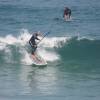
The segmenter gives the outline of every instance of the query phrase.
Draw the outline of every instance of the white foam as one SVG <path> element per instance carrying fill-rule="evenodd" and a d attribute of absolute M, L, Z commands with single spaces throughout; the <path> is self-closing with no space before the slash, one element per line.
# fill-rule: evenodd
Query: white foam
<path fill-rule="evenodd" d="M 29 33 L 28 30 L 24 29 L 22 31 L 21 29 L 20 35 L 17 37 L 12 36 L 14 35 L 10 35 L 10 34 L 4 37 L 0 37 L 0 43 L 8 44 L 13 45 L 14 43 L 14 45 L 19 43 L 19 44 L 24 46 L 25 45 L 26 45 L 30 38 L 32 34 Z M 65 43 L 68 39 L 69 40 L 70 37 L 48 37 L 50 38 L 46 37 L 40 42 L 39 46 L 40 45 L 44 46 L 42 47 L 47 47 L 52 48 L 60 44 L 57 43 L 61 42 Z"/>
<path fill-rule="evenodd" d="M 5 51 L 5 55 L 4 58 L 7 63 L 11 63 L 13 61 L 12 57 L 12 53 L 10 49 L 6 47 L 4 50 Z"/>
<path fill-rule="evenodd" d="M 20 44 L 18 45 L 19 47 L 19 51 L 22 55 L 21 62 L 28 64 L 32 64 L 32 61 L 29 55 L 29 53 L 24 49 L 26 48 L 23 48 L 24 45 L 25 47 L 28 42 L 31 36 L 31 35 L 28 31 L 28 30 L 23 29 L 22 31 L 21 29 L 20 35 L 17 37 L 16 37 L 12 35 L 8 35 L 4 37 L 0 37 L 0 50 L 7 49 L 6 46 L 9 45 L 13 45 Z M 57 52 L 53 50 L 53 48 L 59 46 L 63 46 L 60 44 L 59 43 L 63 42 L 61 43 L 65 43 L 68 39 L 69 41 L 69 37 L 46 37 L 40 42 L 38 50 L 39 55 L 43 57 L 46 61 L 54 61 L 60 59 L 60 58 L 59 54 L 55 53 Z M 50 48 L 50 50 L 47 50 L 47 48 Z"/>
<path fill-rule="evenodd" d="M 6 47 L 6 45 L 2 43 L 0 43 L 0 50 L 4 50 Z"/>
<path fill-rule="evenodd" d="M 42 45 L 44 47 L 54 48 L 55 47 L 61 46 L 60 42 L 61 43 L 63 43 L 68 42 L 66 41 L 70 39 L 70 37 L 48 37 L 50 38 L 46 38 L 39 44 Z"/>
<path fill-rule="evenodd" d="M 49 37 L 44 39 L 43 38 L 43 42 L 42 40 L 41 43 L 39 45 L 40 48 L 38 48 L 38 54 L 43 57 L 46 61 L 50 61 L 51 62 L 57 60 L 61 59 L 60 58 L 60 55 L 56 53 L 56 51 L 52 49 L 55 47 L 61 47 L 62 45 L 62 43 L 66 43 L 68 39 L 69 41 L 70 37 Z M 47 48 L 50 48 L 50 50 L 47 50 Z"/>
<path fill-rule="evenodd" d="M 53 61 L 60 59 L 59 55 L 55 52 L 53 51 L 48 51 L 44 49 L 39 49 L 41 50 L 37 49 L 39 50 L 37 51 L 39 55 L 43 58 L 44 58 L 44 60 L 52 62 Z"/>
<path fill-rule="evenodd" d="M 61 42 L 65 43 L 68 39 L 69 41 L 69 37 L 51 37 L 47 38 L 47 37 L 43 39 L 39 45 L 39 48 L 37 50 L 38 54 L 42 57 L 47 61 L 52 61 L 50 62 L 60 59 L 59 53 L 58 55 L 54 50 L 49 50 L 49 51 L 45 48 L 51 48 L 51 49 L 56 46 L 56 48 L 59 44 Z M 24 41 L 26 44 L 27 40 L 29 40 L 31 36 L 26 30 L 26 33 L 21 33 L 21 36 L 20 34 L 19 39 Z M 32 61 L 30 58 L 28 53 L 26 52 L 28 51 L 23 51 L 24 55 L 23 59 L 22 60 L 22 61 L 27 63 L 28 65 L 30 63 L 31 65 Z"/>
<path fill-rule="evenodd" d="M 23 64 L 30 65 L 32 64 L 32 59 L 30 57 L 29 53 L 25 50 L 20 50 L 21 54 L 22 52 L 22 57 L 21 61 Z"/>
<path fill-rule="evenodd" d="M 5 36 L 7 37 L 0 37 L 0 42 L 6 44 L 14 44 L 17 40 L 14 36 L 10 35 Z"/>
<path fill-rule="evenodd" d="M 29 30 L 25 30 L 25 28 L 23 31 L 22 29 L 18 38 L 18 42 L 22 45 L 26 45 L 27 41 L 28 42 L 31 37 L 31 34 L 27 31 Z"/>
<path fill-rule="evenodd" d="M 27 31 L 29 30 L 25 30 L 21 31 L 19 36 L 18 37 L 14 37 L 14 36 L 10 34 L 4 37 L 0 37 L 0 43 L 3 43 L 9 45 L 7 44 L 11 45 L 19 43 L 21 45 L 25 45 L 30 38 L 31 36 L 29 32 Z"/>

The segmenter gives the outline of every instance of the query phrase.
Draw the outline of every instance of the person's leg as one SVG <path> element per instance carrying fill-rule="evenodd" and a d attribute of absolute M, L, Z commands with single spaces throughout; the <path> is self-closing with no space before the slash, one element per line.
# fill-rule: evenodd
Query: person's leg
<path fill-rule="evenodd" d="M 37 48 L 36 44 L 33 48 L 32 46 L 32 54 L 34 54 Z"/>

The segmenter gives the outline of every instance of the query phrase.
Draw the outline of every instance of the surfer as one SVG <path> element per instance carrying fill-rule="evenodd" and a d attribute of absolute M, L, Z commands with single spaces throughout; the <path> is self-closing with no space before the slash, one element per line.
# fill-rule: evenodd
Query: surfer
<path fill-rule="evenodd" d="M 71 15 L 71 9 L 70 9 L 67 7 L 65 7 L 64 11 L 63 18 L 66 20 L 70 19 Z"/>
<path fill-rule="evenodd" d="M 35 32 L 37 33 L 33 33 L 32 37 L 30 38 L 29 43 L 32 48 L 32 54 L 34 55 L 35 52 L 37 48 L 36 40 L 41 40 L 37 37 L 42 34 L 39 32 Z"/>

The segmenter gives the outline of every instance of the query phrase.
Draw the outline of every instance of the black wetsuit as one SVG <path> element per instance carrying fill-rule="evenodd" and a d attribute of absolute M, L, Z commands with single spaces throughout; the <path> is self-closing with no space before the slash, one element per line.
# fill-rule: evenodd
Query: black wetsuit
<path fill-rule="evenodd" d="M 29 43 L 32 48 L 32 53 L 34 53 L 36 51 L 37 45 L 35 40 L 40 40 L 37 38 L 37 34 L 35 32 L 30 39 L 29 42 Z"/>

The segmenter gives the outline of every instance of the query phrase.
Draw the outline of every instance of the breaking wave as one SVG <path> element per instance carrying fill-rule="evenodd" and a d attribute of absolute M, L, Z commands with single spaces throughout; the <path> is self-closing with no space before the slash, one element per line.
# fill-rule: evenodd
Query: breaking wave
<path fill-rule="evenodd" d="M 37 50 L 38 54 L 44 58 L 47 62 L 55 62 L 53 61 L 64 59 L 64 60 L 69 59 L 96 59 L 100 60 L 100 53 L 99 55 L 100 49 L 100 40 L 93 40 L 85 38 L 78 39 L 80 38 L 76 37 L 45 37 L 39 44 Z M 0 63 L 9 63 L 32 64 L 32 61 L 30 57 L 30 50 L 28 42 L 29 38 L 30 40 L 31 34 L 26 30 L 22 30 L 19 36 L 15 37 L 11 35 L 8 35 L 4 37 L 0 37 Z"/>

